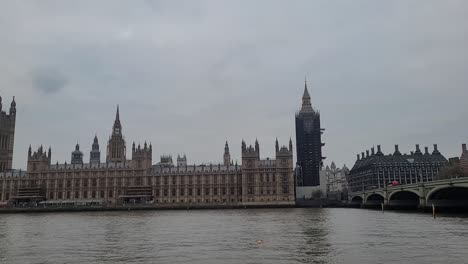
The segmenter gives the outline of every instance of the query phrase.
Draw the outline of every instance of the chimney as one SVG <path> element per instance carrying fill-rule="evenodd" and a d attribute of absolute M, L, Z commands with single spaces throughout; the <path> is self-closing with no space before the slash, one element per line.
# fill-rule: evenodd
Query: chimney
<path fill-rule="evenodd" d="M 401 153 L 399 151 L 399 147 L 396 143 L 395 148 L 395 150 L 393 155 L 401 155 Z"/>
<path fill-rule="evenodd" d="M 375 150 L 373 146 L 371 149 L 371 154 L 372 156 L 375 155 Z"/>
<path fill-rule="evenodd" d="M 360 155 L 358 153 L 357 155 L 357 161 L 361 160 L 360 159 Z"/>
<path fill-rule="evenodd" d="M 365 155 L 363 151 L 361 154 L 361 159 L 364 159 L 365 157 Z"/>
<path fill-rule="evenodd" d="M 411 150 L 410 155 L 414 155 L 414 151 L 412 151 Z"/>
<path fill-rule="evenodd" d="M 419 144 L 414 145 L 416 146 L 416 149 L 415 154 L 417 155 L 421 155 L 422 154 L 420 148 Z"/>
<path fill-rule="evenodd" d="M 438 148 L 437 144 L 432 145 L 434 146 L 434 150 L 432 154 L 434 155 L 435 154 L 440 154 L 439 150 L 438 152 Z"/>
<path fill-rule="evenodd" d="M 382 151 L 381 150 L 381 145 L 377 145 L 377 155 L 383 155 Z"/>
<path fill-rule="evenodd" d="M 425 154 L 429 154 L 429 151 L 427 145 L 425 148 Z"/>
<path fill-rule="evenodd" d="M 366 150 L 366 157 L 369 157 L 369 150 Z"/>
<path fill-rule="evenodd" d="M 468 152 L 467 151 L 467 149 L 466 144 L 462 144 L 462 153 Z"/>

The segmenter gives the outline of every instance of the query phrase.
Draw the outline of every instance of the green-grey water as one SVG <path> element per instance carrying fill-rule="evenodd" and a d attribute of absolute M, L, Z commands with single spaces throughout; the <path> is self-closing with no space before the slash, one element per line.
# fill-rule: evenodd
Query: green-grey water
<path fill-rule="evenodd" d="M 428 214 L 389 212 L 355 209 L 247 209 L 241 210 L 142 211 L 69 213 L 45 213 L 0 215 L 0 263 L 205 263 L 392 263 L 468 263 L 468 218 L 452 216 L 434 219 Z"/>

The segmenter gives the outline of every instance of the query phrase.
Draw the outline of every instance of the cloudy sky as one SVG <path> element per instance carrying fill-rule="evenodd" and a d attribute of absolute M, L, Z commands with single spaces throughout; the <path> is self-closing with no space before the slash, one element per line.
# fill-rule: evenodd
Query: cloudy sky
<path fill-rule="evenodd" d="M 27 146 L 52 145 L 53 161 L 68 162 L 75 143 L 79 142 L 87 160 L 93 137 L 97 133 L 105 157 L 105 147 L 115 115 L 116 105 L 120 104 L 122 124 L 127 143 L 148 141 L 154 144 L 154 162 L 163 154 L 186 153 L 190 162 L 222 161 L 224 141 L 229 140 L 233 159 L 240 159 L 240 143 L 243 138 L 250 145 L 258 137 L 264 157 L 274 157 L 274 141 L 277 136 L 282 144 L 295 137 L 294 114 L 300 107 L 305 75 L 308 79 L 313 106 L 321 112 L 327 161 L 352 166 L 357 153 L 380 143 L 385 153 L 393 151 L 393 144 L 399 144 L 402 151 L 409 152 L 417 142 L 423 146 L 438 143 L 441 151 L 448 157 L 460 155 L 460 144 L 468 141 L 468 15 L 468 2 L 463 0 L 379 1 L 141 1 L 58 1 L 2 1 L 0 8 L 0 90 L 5 111 L 14 95 L 18 104 L 14 167 L 26 168 Z"/>

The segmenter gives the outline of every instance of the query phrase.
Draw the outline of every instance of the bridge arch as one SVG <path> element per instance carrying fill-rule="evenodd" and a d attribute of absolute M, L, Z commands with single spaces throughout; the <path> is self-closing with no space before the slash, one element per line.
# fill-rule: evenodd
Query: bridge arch
<path fill-rule="evenodd" d="M 468 209 L 468 186 L 455 186 L 451 185 L 449 186 L 444 186 L 435 188 L 428 192 L 426 199 L 428 205 L 433 204 L 440 207 L 455 208 L 463 208 Z"/>
<path fill-rule="evenodd" d="M 390 193 L 388 199 L 391 200 L 397 198 L 399 198 L 394 196 L 403 193 L 408 193 L 408 192 L 413 194 L 417 196 L 418 198 L 418 200 L 421 196 L 419 192 L 419 191 L 408 189 L 399 189 L 401 190 L 396 190 Z M 407 195 L 412 195 L 410 194 L 409 194 Z"/>
<path fill-rule="evenodd" d="M 414 208 L 419 206 L 420 204 L 420 196 L 419 192 L 409 189 L 403 189 L 401 190 L 397 190 L 391 193 L 389 196 L 388 202 L 389 206 L 399 208 Z"/>
<path fill-rule="evenodd" d="M 379 193 L 372 193 L 366 196 L 365 203 L 376 203 L 380 205 L 380 203 L 384 202 L 385 199 L 383 195 Z"/>
<path fill-rule="evenodd" d="M 351 203 L 356 204 L 362 204 L 364 200 L 362 196 L 358 195 L 354 196 L 351 199 Z"/>

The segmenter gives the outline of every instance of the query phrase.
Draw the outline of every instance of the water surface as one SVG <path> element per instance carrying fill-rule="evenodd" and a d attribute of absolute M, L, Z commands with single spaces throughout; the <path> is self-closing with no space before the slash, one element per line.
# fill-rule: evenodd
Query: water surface
<path fill-rule="evenodd" d="M 7 263 L 283 263 L 432 263 L 468 263 L 468 218 L 458 217 L 441 217 L 435 220 L 429 214 L 389 212 L 355 209 L 247 209 L 241 210 L 142 211 L 114 212 L 47 213 L 0 215 L 0 263 Z M 258 244 L 256 240 L 262 240 L 264 244 Z"/>

